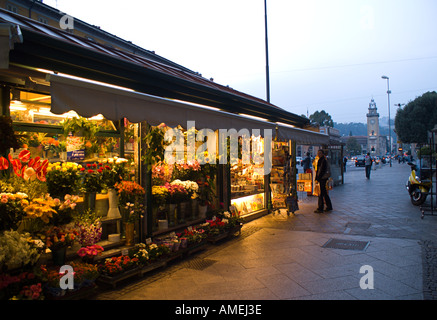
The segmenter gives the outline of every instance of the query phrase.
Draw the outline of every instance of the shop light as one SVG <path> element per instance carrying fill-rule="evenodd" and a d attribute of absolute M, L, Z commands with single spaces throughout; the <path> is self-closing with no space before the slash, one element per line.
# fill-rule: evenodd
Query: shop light
<path fill-rule="evenodd" d="M 249 117 L 247 118 L 252 118 L 252 119 L 266 122 L 270 122 L 267 119 L 255 116 L 242 113 L 239 113 L 240 116 Z"/>
<path fill-rule="evenodd" d="M 297 127 L 293 125 L 280 122 L 277 122 L 278 125 L 285 126 L 293 128 L 297 128 Z"/>

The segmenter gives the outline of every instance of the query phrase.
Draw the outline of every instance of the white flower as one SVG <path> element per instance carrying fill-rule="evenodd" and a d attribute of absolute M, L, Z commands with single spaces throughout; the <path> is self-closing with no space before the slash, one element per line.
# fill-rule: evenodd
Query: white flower
<path fill-rule="evenodd" d="M 222 214 L 227 218 L 230 218 L 231 216 L 229 212 L 227 211 Z"/>

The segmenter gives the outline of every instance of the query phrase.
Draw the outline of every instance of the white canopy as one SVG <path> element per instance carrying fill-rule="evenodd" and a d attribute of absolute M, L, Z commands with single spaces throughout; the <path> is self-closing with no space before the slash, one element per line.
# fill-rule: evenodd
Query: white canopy
<path fill-rule="evenodd" d="M 328 144 L 330 139 L 327 135 L 319 133 L 246 117 L 209 108 L 154 96 L 104 84 L 62 76 L 50 74 L 47 79 L 51 84 L 51 112 L 61 114 L 73 110 L 83 117 L 90 117 L 100 114 L 110 120 L 115 121 L 125 118 L 134 123 L 145 121 L 154 126 L 164 123 L 172 128 L 180 125 L 185 129 L 188 121 L 194 121 L 197 129 L 207 128 L 212 130 L 233 128 L 237 130 L 246 129 L 250 130 L 260 129 L 262 136 L 264 129 L 271 129 L 274 137 L 277 128 L 278 138 L 293 140 L 301 144 Z"/>

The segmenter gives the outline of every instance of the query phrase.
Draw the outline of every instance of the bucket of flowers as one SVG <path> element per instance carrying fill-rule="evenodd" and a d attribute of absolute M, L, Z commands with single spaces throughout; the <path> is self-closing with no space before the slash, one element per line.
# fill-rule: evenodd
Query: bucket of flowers
<path fill-rule="evenodd" d="M 53 226 L 46 230 L 44 239 L 47 248 L 49 248 L 52 254 L 53 263 L 56 265 L 65 265 L 66 253 L 67 248 L 73 244 L 77 237 L 78 233 L 76 229 L 70 229 L 63 227 L 64 228 Z"/>
<path fill-rule="evenodd" d="M 93 245 L 92 245 L 80 248 L 77 253 L 79 257 L 81 257 L 83 262 L 90 263 L 94 262 L 95 257 L 100 255 L 104 250 L 104 248 L 99 245 L 95 244 Z"/>

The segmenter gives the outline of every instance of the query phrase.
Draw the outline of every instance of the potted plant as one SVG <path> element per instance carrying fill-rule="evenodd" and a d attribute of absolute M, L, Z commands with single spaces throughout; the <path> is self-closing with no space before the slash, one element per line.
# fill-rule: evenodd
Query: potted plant
<path fill-rule="evenodd" d="M 96 133 L 97 133 L 99 129 L 97 125 L 93 122 L 83 117 L 75 117 L 66 119 L 61 122 L 63 129 L 64 136 L 68 136 L 70 134 L 77 136 L 82 136 L 89 140 L 89 139 L 93 138 Z"/>
<path fill-rule="evenodd" d="M 72 162 L 63 162 L 65 163 L 56 162 L 48 165 L 46 177 L 47 189 L 50 194 L 53 198 L 64 198 L 68 194 L 76 194 L 79 188 L 79 183 L 81 178 L 79 173 L 82 166 L 76 163 Z"/>
<path fill-rule="evenodd" d="M 131 181 L 123 181 L 114 185 L 119 195 L 120 203 L 120 207 L 122 210 L 122 217 L 125 227 L 126 245 L 133 245 L 134 241 L 134 234 L 135 222 L 137 222 L 144 212 L 143 198 L 145 193 L 144 188 L 135 182 Z"/>
<path fill-rule="evenodd" d="M 83 166 L 80 170 L 82 174 L 82 185 L 81 190 L 84 195 L 84 203 L 85 209 L 89 209 L 93 210 L 95 208 L 96 194 L 100 192 L 103 188 L 102 183 L 102 174 L 103 170 L 96 164 L 87 164 L 85 169 Z"/>

